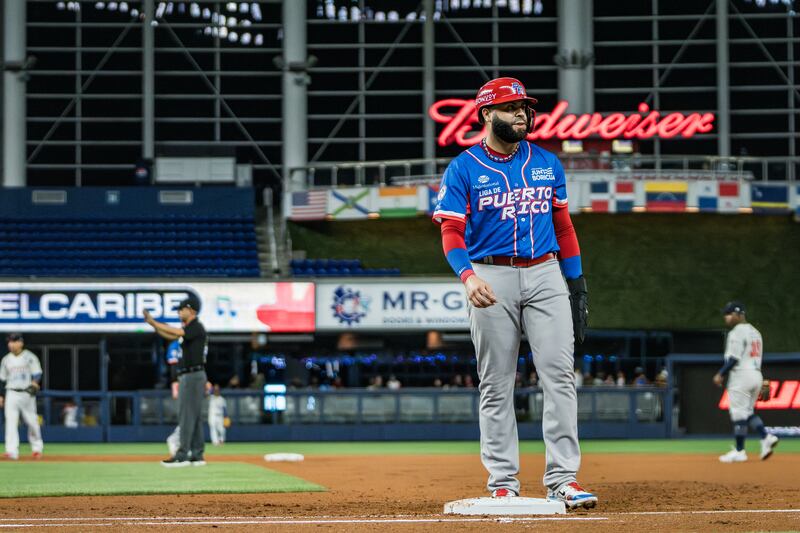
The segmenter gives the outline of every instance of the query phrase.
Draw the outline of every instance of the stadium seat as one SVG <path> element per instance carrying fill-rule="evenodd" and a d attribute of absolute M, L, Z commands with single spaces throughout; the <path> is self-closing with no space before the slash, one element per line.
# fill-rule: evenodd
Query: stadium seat
<path fill-rule="evenodd" d="M 211 276 L 216 277 L 258 277 L 260 273 L 254 219 L 238 216 L 214 218 L 176 215 L 152 219 L 36 219 L 21 221 L 9 219 L 0 220 L 0 276 L 25 277 L 29 276 L 110 277 L 120 276 L 131 277 Z"/>
<path fill-rule="evenodd" d="M 295 259 L 290 262 L 291 271 L 294 276 L 305 277 L 305 276 L 318 277 L 391 277 L 401 275 L 399 268 L 386 268 L 364 269 L 359 259 L 327 259 L 321 258 L 319 259 Z"/>

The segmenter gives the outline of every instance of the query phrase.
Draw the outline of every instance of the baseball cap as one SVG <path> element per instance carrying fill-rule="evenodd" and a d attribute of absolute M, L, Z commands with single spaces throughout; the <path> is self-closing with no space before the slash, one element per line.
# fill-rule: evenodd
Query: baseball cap
<path fill-rule="evenodd" d="M 7 336 L 7 342 L 14 341 L 24 341 L 22 333 L 14 332 L 13 333 L 9 333 Z"/>
<path fill-rule="evenodd" d="M 200 302 L 198 298 L 194 296 L 189 296 L 183 300 L 179 303 L 177 309 L 181 309 L 187 307 L 194 310 L 199 313 L 201 308 Z"/>
<path fill-rule="evenodd" d="M 743 303 L 736 301 L 731 301 L 726 304 L 722 310 L 722 314 L 726 315 L 727 314 L 735 313 L 740 314 L 745 314 L 746 311 Z"/>

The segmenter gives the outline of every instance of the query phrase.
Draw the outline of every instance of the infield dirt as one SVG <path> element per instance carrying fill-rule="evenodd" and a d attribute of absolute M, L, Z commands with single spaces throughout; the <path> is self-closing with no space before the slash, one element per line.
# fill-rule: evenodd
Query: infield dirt
<path fill-rule="evenodd" d="M 731 531 L 800 530 L 800 512 L 796 487 L 800 464 L 800 454 L 780 454 L 779 449 L 771 459 L 762 462 L 752 457 L 748 463 L 720 464 L 715 455 L 645 455 L 604 454 L 584 455 L 579 481 L 601 498 L 597 509 L 569 513 L 563 520 L 540 522 L 402 522 L 398 520 L 451 519 L 456 517 L 441 515 L 445 501 L 485 495 L 485 473 L 477 455 L 375 456 L 310 456 L 302 463 L 268 463 L 254 456 L 223 456 L 213 460 L 246 462 L 258 467 L 274 469 L 326 486 L 329 492 L 308 493 L 30 498 L 0 500 L 0 514 L 6 527 L 16 524 L 30 530 L 48 524 L 60 530 L 107 531 L 110 525 L 103 518 L 171 517 L 137 524 L 122 519 L 113 524 L 115 530 L 181 531 L 223 529 L 233 531 L 413 531 L 622 531 Z M 544 497 L 541 481 L 545 457 L 539 453 L 522 456 L 522 491 L 525 496 Z M 48 456 L 45 461 L 154 461 L 152 456 Z M 208 524 L 178 524 L 180 516 Z M 270 516 L 280 523 L 267 523 Z M 755 510 L 772 510 L 776 512 L 748 512 Z M 351 519 L 348 523 L 330 522 Z"/>

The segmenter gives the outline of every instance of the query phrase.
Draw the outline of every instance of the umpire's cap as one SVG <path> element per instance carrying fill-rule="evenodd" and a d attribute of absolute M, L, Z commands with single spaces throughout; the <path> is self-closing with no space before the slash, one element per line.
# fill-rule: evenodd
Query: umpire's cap
<path fill-rule="evenodd" d="M 745 314 L 746 312 L 744 304 L 740 302 L 736 301 L 731 301 L 726 304 L 722 310 L 722 314 L 725 315 L 734 313 L 739 314 Z"/>
<path fill-rule="evenodd" d="M 196 296 L 190 295 L 179 303 L 178 308 L 179 310 L 187 307 L 199 313 L 201 308 L 201 305 L 199 300 Z"/>
<path fill-rule="evenodd" d="M 24 343 L 23 335 L 20 333 L 16 332 L 12 332 L 7 335 L 7 342 L 16 341 L 23 341 Z"/>

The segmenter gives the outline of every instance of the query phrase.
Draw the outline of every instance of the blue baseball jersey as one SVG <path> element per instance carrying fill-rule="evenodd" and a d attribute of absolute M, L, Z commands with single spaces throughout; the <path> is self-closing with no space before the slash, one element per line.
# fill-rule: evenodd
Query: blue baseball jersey
<path fill-rule="evenodd" d="M 477 260 L 490 255 L 534 258 L 559 250 L 552 219 L 552 208 L 566 208 L 568 202 L 564 170 L 558 158 L 553 154 L 527 141 L 521 141 L 514 155 L 505 160 L 488 155 L 480 143 L 468 149 L 451 161 L 444 173 L 433 218 L 439 222 L 447 218 L 466 221 L 465 241 L 470 260 Z"/>

